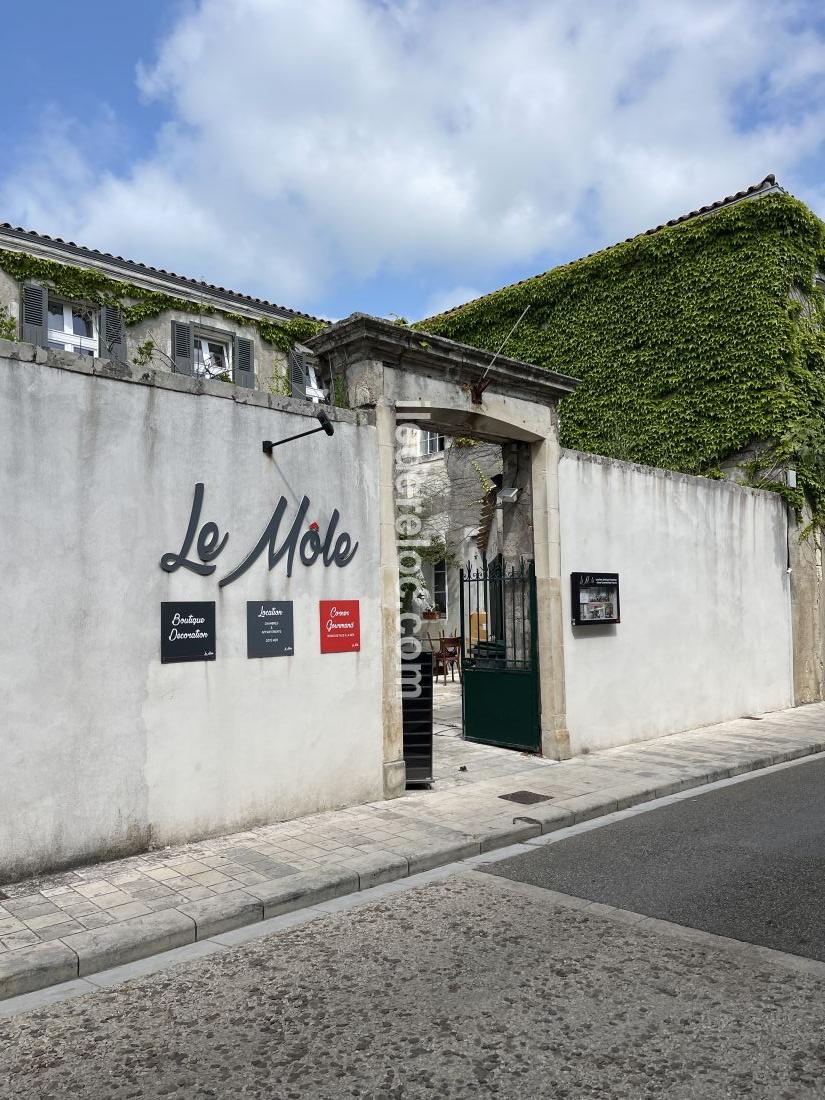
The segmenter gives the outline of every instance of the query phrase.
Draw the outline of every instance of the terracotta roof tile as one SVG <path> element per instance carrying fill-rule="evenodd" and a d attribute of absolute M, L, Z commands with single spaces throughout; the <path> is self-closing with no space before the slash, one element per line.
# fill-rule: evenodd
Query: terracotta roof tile
<path fill-rule="evenodd" d="M 163 277 L 177 283 L 183 288 L 194 290 L 200 289 L 225 298 L 249 305 L 260 310 L 286 319 L 290 317 L 302 317 L 314 320 L 322 320 L 309 314 L 278 305 L 269 301 L 192 278 L 125 258 L 121 256 L 86 247 L 58 237 L 53 237 L 7 223 L 0 223 L 0 231 L 10 233 L 24 241 L 28 239 L 54 246 L 76 255 L 80 258 L 91 260 L 97 259 L 118 263 L 138 274 Z"/>

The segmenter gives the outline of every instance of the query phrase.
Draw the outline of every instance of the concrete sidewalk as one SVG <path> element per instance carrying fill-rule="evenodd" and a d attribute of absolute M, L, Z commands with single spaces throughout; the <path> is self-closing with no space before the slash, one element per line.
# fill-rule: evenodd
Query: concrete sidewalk
<path fill-rule="evenodd" d="M 659 797 L 783 761 L 825 751 L 825 703 L 754 717 L 580 757 L 560 764 L 502 750 L 466 745 L 454 737 L 439 738 L 436 790 L 411 793 L 401 799 L 322 814 L 6 886 L 0 890 L 0 999 L 93 973 L 265 919 L 469 857 Z"/>

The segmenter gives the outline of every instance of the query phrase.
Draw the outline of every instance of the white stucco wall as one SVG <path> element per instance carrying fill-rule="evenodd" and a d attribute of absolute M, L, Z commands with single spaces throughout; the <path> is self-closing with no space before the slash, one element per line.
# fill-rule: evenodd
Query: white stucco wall
<path fill-rule="evenodd" d="M 41 363 L 12 360 L 0 346 L 0 573 L 4 593 L 0 653 L 0 879 L 78 860 L 175 842 L 372 799 L 382 796 L 381 679 L 376 432 L 363 415 L 335 411 L 335 436 L 318 434 L 263 455 L 260 442 L 316 427 L 311 407 L 219 384 L 126 371 L 129 382 L 57 368 L 64 356 L 37 351 Z M 309 515 L 324 530 L 334 507 L 359 548 L 345 568 L 296 564 L 289 580 L 282 560 L 270 573 L 265 553 L 241 578 L 221 589 L 217 584 L 257 543 L 281 494 L 288 498 L 287 531 L 303 493 L 312 499 Z M 182 664 L 160 664 L 160 603 L 164 601 L 216 601 L 217 660 Z M 181 549 L 197 481 L 206 484 L 202 521 L 213 520 L 230 536 L 211 577 L 159 568 L 161 555 Z M 258 659 L 246 657 L 246 601 L 294 600 L 295 656 Z M 319 650 L 319 599 L 360 599 L 361 652 L 322 655 Z M 12 354 L 35 356 L 29 345 L 15 345 Z"/>
<path fill-rule="evenodd" d="M 566 706 L 573 753 L 607 747 L 792 705 L 791 625 L 785 506 L 778 496 L 727 483 L 681 475 L 563 450 L 559 472 Z M 619 572 L 622 622 L 615 626 L 571 627 L 570 576 L 571 572 Z"/>

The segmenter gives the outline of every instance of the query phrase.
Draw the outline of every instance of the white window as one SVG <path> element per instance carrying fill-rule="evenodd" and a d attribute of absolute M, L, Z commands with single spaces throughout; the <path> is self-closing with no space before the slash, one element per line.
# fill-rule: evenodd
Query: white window
<path fill-rule="evenodd" d="M 228 336 L 224 339 L 213 335 L 199 334 L 195 332 L 194 337 L 194 374 L 213 378 L 226 375 L 231 379 L 232 366 L 231 355 L 231 340 Z"/>
<path fill-rule="evenodd" d="M 319 384 L 316 372 L 315 367 L 311 362 L 306 362 L 306 394 L 315 404 L 325 400 L 325 393 Z"/>
<path fill-rule="evenodd" d="M 445 437 L 436 432 L 422 431 L 420 442 L 420 455 L 427 455 L 435 454 L 444 450 L 445 442 Z"/>
<path fill-rule="evenodd" d="M 98 322 L 96 313 L 76 304 L 66 303 L 50 297 L 48 309 L 48 347 L 88 357 L 96 356 L 98 347 Z"/>

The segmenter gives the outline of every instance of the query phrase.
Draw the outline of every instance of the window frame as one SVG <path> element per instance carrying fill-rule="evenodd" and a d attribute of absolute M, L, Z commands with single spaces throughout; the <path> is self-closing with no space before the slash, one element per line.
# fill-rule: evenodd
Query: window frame
<path fill-rule="evenodd" d="M 433 606 L 438 612 L 440 617 L 444 618 L 448 618 L 449 610 L 449 593 L 448 574 L 449 572 L 446 559 L 442 559 L 432 564 L 432 574 L 433 576 L 432 591 Z M 439 605 L 437 596 L 439 587 L 439 574 L 443 575 L 443 607 Z"/>
<path fill-rule="evenodd" d="M 91 323 L 92 336 L 81 336 L 73 332 L 73 313 L 81 313 L 80 303 L 48 293 L 46 308 L 46 343 L 47 347 L 88 357 L 98 357 L 100 344 L 100 315 L 98 310 L 88 310 L 88 317 Z M 64 329 L 60 330 L 52 328 L 52 314 L 58 306 L 62 308 Z M 56 349 L 53 345 L 60 345 Z"/>
<path fill-rule="evenodd" d="M 445 449 L 445 436 L 437 431 L 431 431 L 419 429 L 420 433 L 419 450 L 420 457 L 430 457 L 442 453 Z"/>
<path fill-rule="evenodd" d="M 220 380 L 221 376 L 226 374 L 234 382 L 234 356 L 235 334 L 229 331 L 192 324 L 192 374 L 196 377 Z M 219 344 L 224 348 L 225 356 L 225 365 L 222 369 L 213 372 L 206 366 L 199 364 L 198 357 L 199 345 L 211 343 Z M 201 363 L 203 359 L 203 350 L 201 346 Z"/>

